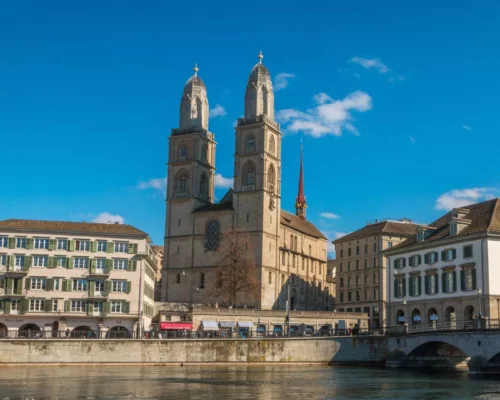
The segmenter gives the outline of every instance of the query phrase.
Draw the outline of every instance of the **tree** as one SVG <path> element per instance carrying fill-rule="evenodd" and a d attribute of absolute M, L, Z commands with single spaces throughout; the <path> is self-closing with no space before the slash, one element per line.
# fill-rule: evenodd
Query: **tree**
<path fill-rule="evenodd" d="M 216 283 L 213 293 L 216 298 L 229 298 L 232 306 L 236 305 L 238 300 L 242 294 L 248 295 L 248 298 L 256 297 L 259 293 L 260 282 L 257 278 L 257 268 L 254 253 L 247 233 L 233 229 L 223 234 L 219 252 L 221 256 L 216 268 Z"/>

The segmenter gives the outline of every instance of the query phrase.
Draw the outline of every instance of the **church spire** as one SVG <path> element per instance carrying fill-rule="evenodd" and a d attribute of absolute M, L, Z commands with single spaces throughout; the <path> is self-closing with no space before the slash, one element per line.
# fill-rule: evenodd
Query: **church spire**
<path fill-rule="evenodd" d="M 300 163 L 299 181 L 298 188 L 298 193 L 295 206 L 296 210 L 296 215 L 305 220 L 306 214 L 306 208 L 307 208 L 305 195 L 304 194 L 304 190 L 303 167 L 303 147 L 301 144 Z"/>

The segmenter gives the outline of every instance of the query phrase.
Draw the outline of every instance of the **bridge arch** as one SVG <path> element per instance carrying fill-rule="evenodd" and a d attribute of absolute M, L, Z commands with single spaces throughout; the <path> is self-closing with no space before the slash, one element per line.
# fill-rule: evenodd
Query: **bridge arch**
<path fill-rule="evenodd" d="M 450 358 L 459 357 L 466 358 L 470 357 L 465 351 L 459 348 L 452 344 L 448 343 L 444 341 L 429 341 L 417 345 L 412 349 L 407 352 L 408 353 L 407 357 L 452 357 Z"/>

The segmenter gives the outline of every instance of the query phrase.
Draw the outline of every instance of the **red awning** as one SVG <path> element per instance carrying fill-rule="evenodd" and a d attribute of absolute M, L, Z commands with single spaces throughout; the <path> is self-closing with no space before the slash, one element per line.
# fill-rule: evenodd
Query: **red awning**
<path fill-rule="evenodd" d="M 193 326 L 193 324 L 192 323 L 180 322 L 161 322 L 160 325 L 160 329 L 163 330 L 192 330 Z"/>

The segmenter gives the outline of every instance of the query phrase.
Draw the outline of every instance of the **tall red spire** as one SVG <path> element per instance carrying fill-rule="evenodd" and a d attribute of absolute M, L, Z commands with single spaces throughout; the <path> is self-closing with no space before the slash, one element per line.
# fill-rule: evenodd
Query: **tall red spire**
<path fill-rule="evenodd" d="M 304 194 L 304 190 L 303 167 L 303 150 L 301 144 L 300 165 L 299 180 L 298 189 L 298 193 L 295 206 L 296 210 L 296 215 L 305 220 L 306 214 L 306 199 Z"/>

